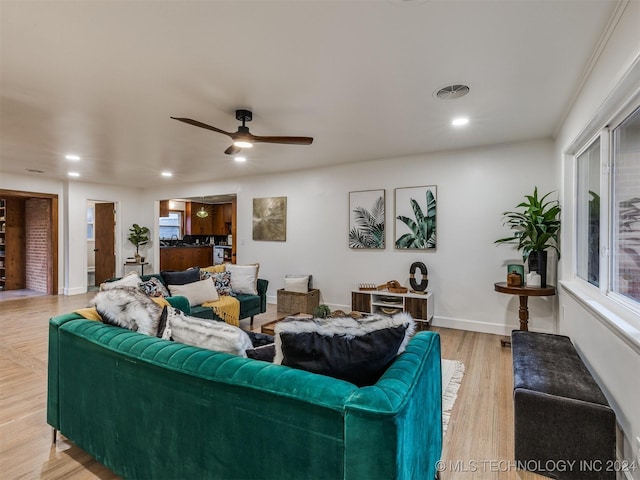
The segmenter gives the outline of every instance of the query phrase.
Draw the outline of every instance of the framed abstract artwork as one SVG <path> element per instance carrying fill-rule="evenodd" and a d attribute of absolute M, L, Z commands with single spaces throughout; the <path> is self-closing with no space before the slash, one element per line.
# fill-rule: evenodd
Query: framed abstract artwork
<path fill-rule="evenodd" d="M 287 197 L 269 197 L 265 198 L 253 198 L 253 240 L 264 241 L 286 241 Z"/>
<path fill-rule="evenodd" d="M 349 193 L 349 247 L 353 249 L 385 249 L 385 190 L 377 190 L 357 191 Z"/>
<path fill-rule="evenodd" d="M 436 248 L 436 220 L 437 188 L 434 185 L 430 186 L 395 188 L 395 248 L 403 250 L 430 250 Z"/>

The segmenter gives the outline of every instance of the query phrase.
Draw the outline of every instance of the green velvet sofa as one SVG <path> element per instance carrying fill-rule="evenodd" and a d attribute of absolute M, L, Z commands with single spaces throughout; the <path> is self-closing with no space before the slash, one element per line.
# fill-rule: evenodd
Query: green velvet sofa
<path fill-rule="evenodd" d="M 253 324 L 253 316 L 266 312 L 267 304 L 267 298 L 268 280 L 264 279 L 257 279 L 256 289 L 259 295 L 243 294 L 238 294 L 236 297 L 240 304 L 240 319 L 251 318 L 251 324 Z M 190 306 L 186 297 L 179 297 L 185 300 L 173 305 L 177 308 L 192 316 L 205 319 L 224 321 L 215 314 L 211 308 L 198 305 Z M 166 286 L 164 279 L 161 274 L 150 274 L 139 277 L 144 281 L 149 281 L 153 276 Z M 121 277 L 105 280 L 108 282 L 119 280 Z"/>
<path fill-rule="evenodd" d="M 398 356 L 375 385 L 359 388 L 348 382 L 279 365 L 175 343 L 86 319 L 73 312 L 50 319 L 48 377 L 47 423 L 124 479 L 275 479 L 354 479 L 434 479 L 442 447 L 440 337 L 435 332 L 420 332 L 411 339 L 405 352 Z"/>

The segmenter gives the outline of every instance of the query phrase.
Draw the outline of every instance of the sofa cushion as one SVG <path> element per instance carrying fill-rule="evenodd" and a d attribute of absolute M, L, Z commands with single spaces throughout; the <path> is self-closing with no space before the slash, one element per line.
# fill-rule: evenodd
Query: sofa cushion
<path fill-rule="evenodd" d="M 190 269 L 183 271 L 162 271 L 161 274 L 163 278 L 166 285 L 183 285 L 189 283 L 195 282 L 200 280 L 200 270 L 198 267 Z"/>
<path fill-rule="evenodd" d="M 221 322 L 214 322 L 186 315 L 179 310 L 172 308 L 167 308 L 166 326 L 162 338 L 171 339 L 177 342 L 211 350 L 247 357 L 246 350 L 254 348 L 247 333 L 238 327 Z"/>
<path fill-rule="evenodd" d="M 151 297 L 166 297 L 170 295 L 166 287 L 159 279 L 155 277 L 151 277 L 146 281 L 142 281 L 139 285 L 140 290 L 147 295 Z"/>
<path fill-rule="evenodd" d="M 231 284 L 231 272 L 227 271 L 217 272 L 212 272 L 201 269 L 200 273 L 201 275 L 201 279 L 211 278 L 214 281 L 215 287 L 219 295 L 225 295 L 229 296 L 234 295 Z"/>
<path fill-rule="evenodd" d="M 409 339 L 415 331 L 415 322 L 409 314 L 402 313 L 392 316 L 373 315 L 357 320 L 350 317 L 302 319 L 291 317 L 275 324 L 275 357 L 273 363 L 285 365 L 349 381 L 359 386 L 372 385 L 377 381 L 397 355 L 403 352 Z"/>
<path fill-rule="evenodd" d="M 98 292 L 91 303 L 95 307 L 103 322 L 121 327 L 151 336 L 156 336 L 158 332 L 158 327 L 163 308 L 142 292 L 136 287 L 122 287 Z"/>
<path fill-rule="evenodd" d="M 189 283 L 176 285 L 170 284 L 168 286 L 171 295 L 179 295 L 187 297 L 191 306 L 199 305 L 206 302 L 216 302 L 219 298 L 213 280 L 210 278 L 207 279 Z"/>
<path fill-rule="evenodd" d="M 231 276 L 231 286 L 234 293 L 239 294 L 243 294 L 258 295 L 257 288 L 257 280 L 259 265 L 240 265 L 226 264 L 226 271 L 230 272 Z"/>
<path fill-rule="evenodd" d="M 100 285 L 100 290 L 102 291 L 120 288 L 125 287 L 138 287 L 142 282 L 142 281 L 139 275 L 136 271 L 133 271 L 119 279 L 113 281 L 109 281 L 105 282 Z"/>

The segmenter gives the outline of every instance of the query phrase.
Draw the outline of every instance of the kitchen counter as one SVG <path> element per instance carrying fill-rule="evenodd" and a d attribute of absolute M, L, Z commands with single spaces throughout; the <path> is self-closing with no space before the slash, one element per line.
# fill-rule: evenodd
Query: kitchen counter
<path fill-rule="evenodd" d="M 213 265 L 213 249 L 211 245 L 186 245 L 182 246 L 172 246 L 160 247 L 160 270 L 165 271 L 169 270 L 176 271 L 186 270 L 188 268 L 197 266 L 202 267 Z"/>

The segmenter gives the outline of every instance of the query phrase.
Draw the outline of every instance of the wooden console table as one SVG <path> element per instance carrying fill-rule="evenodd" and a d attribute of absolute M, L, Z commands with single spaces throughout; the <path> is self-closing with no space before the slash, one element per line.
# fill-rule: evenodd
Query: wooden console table
<path fill-rule="evenodd" d="M 519 310 L 520 330 L 524 331 L 528 331 L 528 321 L 529 317 L 528 304 L 528 297 L 533 296 L 552 296 L 556 294 L 556 290 L 554 286 L 540 287 L 514 286 L 508 286 L 506 282 L 498 282 L 493 285 L 496 292 L 520 296 L 519 297 L 520 305 Z M 501 340 L 502 345 L 510 344 L 510 341 Z"/>

